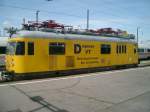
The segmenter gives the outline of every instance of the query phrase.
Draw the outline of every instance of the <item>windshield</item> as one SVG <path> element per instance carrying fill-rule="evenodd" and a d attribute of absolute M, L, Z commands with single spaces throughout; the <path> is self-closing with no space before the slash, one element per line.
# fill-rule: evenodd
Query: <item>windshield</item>
<path fill-rule="evenodd" d="M 25 43 L 23 42 L 8 42 L 7 49 L 7 54 L 10 55 L 24 55 L 25 53 Z"/>
<path fill-rule="evenodd" d="M 15 54 L 16 42 L 8 42 L 7 46 L 7 50 L 6 54 L 10 55 L 14 55 Z"/>

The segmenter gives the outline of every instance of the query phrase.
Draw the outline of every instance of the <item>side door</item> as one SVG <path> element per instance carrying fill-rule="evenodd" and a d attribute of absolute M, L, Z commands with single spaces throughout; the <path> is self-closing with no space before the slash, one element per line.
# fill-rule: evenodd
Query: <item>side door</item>
<path fill-rule="evenodd" d="M 65 50 L 66 52 L 65 47 L 65 43 L 63 42 L 50 42 L 49 45 L 49 70 L 51 71 L 60 70 L 64 70 L 65 64 Z"/>

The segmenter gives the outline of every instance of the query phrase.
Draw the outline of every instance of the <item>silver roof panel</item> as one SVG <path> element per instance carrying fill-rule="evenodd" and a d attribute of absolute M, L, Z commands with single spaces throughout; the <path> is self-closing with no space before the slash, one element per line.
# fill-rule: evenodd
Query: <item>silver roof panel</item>
<path fill-rule="evenodd" d="M 42 39 L 46 38 L 50 38 L 61 39 L 76 40 L 83 40 L 98 41 L 104 41 L 113 42 L 111 41 L 116 42 L 125 42 L 136 43 L 136 41 L 132 39 L 119 38 L 115 37 L 109 37 L 97 36 L 87 35 L 73 34 L 69 34 L 55 33 L 49 32 L 33 31 L 19 31 L 21 32 L 16 32 L 18 33 L 12 36 L 13 38 L 17 37 L 28 38 L 44 38 Z"/>

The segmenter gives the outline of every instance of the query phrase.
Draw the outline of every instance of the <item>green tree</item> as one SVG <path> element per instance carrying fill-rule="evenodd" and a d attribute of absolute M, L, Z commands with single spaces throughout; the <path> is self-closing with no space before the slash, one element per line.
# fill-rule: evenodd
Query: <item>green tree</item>
<path fill-rule="evenodd" d="M 18 30 L 17 28 L 11 27 L 9 28 L 5 28 L 5 29 L 9 35 L 10 39 L 14 33 L 15 35 Z"/>

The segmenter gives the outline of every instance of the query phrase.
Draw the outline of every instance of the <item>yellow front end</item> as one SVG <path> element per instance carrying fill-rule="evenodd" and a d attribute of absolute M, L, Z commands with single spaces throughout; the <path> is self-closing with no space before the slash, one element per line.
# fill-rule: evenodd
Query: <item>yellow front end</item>
<path fill-rule="evenodd" d="M 22 75 L 30 73 L 45 72 L 49 71 L 49 63 L 48 46 L 48 39 L 44 39 L 24 38 L 11 38 L 13 39 L 9 39 L 8 46 L 8 50 L 6 56 L 6 69 L 7 71 L 18 75 Z M 31 46 L 31 44 L 32 42 L 33 46 Z M 30 47 L 29 45 L 30 43 Z"/>
<path fill-rule="evenodd" d="M 24 61 L 25 58 L 24 55 L 18 55 L 20 54 L 17 55 L 15 54 L 16 50 L 16 43 L 19 42 L 24 42 L 24 39 L 22 38 L 16 38 L 12 39 L 9 39 L 8 44 L 9 48 L 7 48 L 6 61 L 6 70 L 9 72 L 17 73 L 15 72 L 19 73 L 23 73 L 25 70 L 24 71 L 24 67 L 25 61 L 24 63 L 25 59 Z"/>

